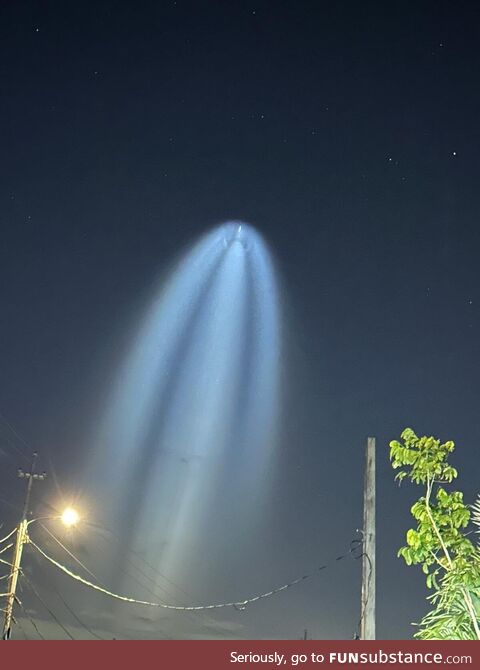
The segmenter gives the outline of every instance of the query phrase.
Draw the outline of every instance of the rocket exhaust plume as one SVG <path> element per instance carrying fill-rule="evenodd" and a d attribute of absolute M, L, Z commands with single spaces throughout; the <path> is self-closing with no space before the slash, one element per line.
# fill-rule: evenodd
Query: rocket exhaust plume
<path fill-rule="evenodd" d="M 93 470 L 101 475 L 96 485 L 92 476 L 99 507 L 108 510 L 109 524 L 120 533 L 126 549 L 135 548 L 164 573 L 181 580 L 192 568 L 192 553 L 202 552 L 210 557 L 221 549 L 221 537 L 231 534 L 233 523 L 240 534 L 248 532 L 248 516 L 260 497 L 267 495 L 270 469 L 279 428 L 280 394 L 280 317 L 278 287 L 271 258 L 265 242 L 255 229 L 241 222 L 228 222 L 210 231 L 183 256 L 151 301 L 113 390 L 111 402 L 105 418 Z"/>

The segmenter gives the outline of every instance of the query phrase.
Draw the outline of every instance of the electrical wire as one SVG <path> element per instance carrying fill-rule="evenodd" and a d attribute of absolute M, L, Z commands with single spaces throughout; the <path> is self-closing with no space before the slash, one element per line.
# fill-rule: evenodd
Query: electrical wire
<path fill-rule="evenodd" d="M 6 551 L 10 548 L 14 546 L 14 542 L 12 541 L 11 541 L 0 549 L 0 554 L 4 553 Z"/>
<path fill-rule="evenodd" d="M 159 589 L 165 593 L 167 597 L 170 597 L 167 589 L 146 574 L 126 556 L 127 563 L 140 573 L 141 576 L 152 584 L 153 584 L 154 590 L 146 585 L 134 575 L 120 567 L 121 572 L 129 578 L 134 580 L 144 591 L 156 598 L 159 596 L 155 591 Z M 56 538 L 53 539 L 57 539 L 58 543 L 71 557 L 91 574 L 92 574 L 75 555 Z M 188 611 L 183 614 L 202 627 L 206 629 L 206 626 L 197 620 L 199 615 Z M 160 573 L 156 574 L 170 582 L 172 586 L 183 592 L 190 598 L 189 594 L 169 580 L 168 578 Z M 112 534 L 116 540 L 116 535 L 110 530 L 96 524 L 89 524 L 97 528 Z M 102 582 L 96 578 L 97 583 L 106 588 Z M 210 630 L 216 627 L 209 623 L 208 627 Z M 154 568 L 145 562 L 148 567 L 154 571 Z M 206 612 L 201 612 L 199 616 L 205 616 Z M 101 537 L 107 542 L 106 538 L 102 535 Z M 130 550 L 130 553 L 137 553 Z M 136 555 L 142 560 L 140 556 Z"/>
<path fill-rule="evenodd" d="M 49 589 L 54 591 L 57 596 L 61 601 L 65 607 L 70 613 L 81 627 L 85 629 L 89 634 L 96 638 L 100 640 L 104 639 L 92 630 L 76 613 L 71 606 L 70 606 L 62 595 L 60 591 L 55 585 L 51 584 L 49 587 Z"/>
<path fill-rule="evenodd" d="M 128 549 L 128 553 L 132 554 L 154 573 L 155 579 L 147 574 L 127 556 L 125 557 L 126 561 L 134 570 L 138 571 L 139 575 L 152 585 L 153 587 L 147 585 L 133 574 L 120 567 L 120 571 L 130 579 L 133 579 L 146 592 L 155 598 L 159 597 L 157 591 L 160 590 L 169 598 L 171 597 L 175 598 L 175 593 L 171 594 L 172 590 L 163 585 L 158 583 L 157 578 L 160 577 L 170 584 L 173 588 L 178 590 L 190 599 L 194 597 L 186 591 L 160 572 L 155 570 L 141 555 L 132 549 Z M 183 614 L 201 628 L 209 632 L 216 630 L 223 635 L 223 630 L 221 630 L 209 620 L 205 624 L 201 619 L 208 616 L 205 611 L 195 613 L 188 611 Z M 118 537 L 111 529 L 105 528 L 96 524 L 90 524 L 95 527 L 112 535 L 118 543 Z M 106 542 L 108 542 L 107 538 L 101 535 Z"/>
<path fill-rule="evenodd" d="M 148 575 L 127 556 L 126 561 L 157 589 L 159 588 L 168 595 L 170 591 L 164 585 L 158 584 L 157 578 L 160 577 L 173 587 L 190 599 L 194 599 L 191 594 L 155 568 L 138 552 L 130 548 L 128 551 L 141 562 L 153 573 L 155 578 Z M 217 630 L 223 636 L 224 630 L 212 624 L 210 620 L 206 623 L 199 622 L 198 618 L 207 615 L 207 611 L 203 610 L 193 612 L 186 610 L 185 615 L 209 632 Z M 158 596 L 151 588 L 147 588 L 144 584 L 124 570 L 121 571 L 129 577 L 132 577 L 144 590 L 156 597 Z M 118 535 L 110 529 L 97 524 L 89 524 L 95 527 L 111 534 L 118 543 L 119 540 Z"/>
<path fill-rule="evenodd" d="M 82 627 L 90 634 L 94 637 L 100 640 L 105 639 L 95 633 L 85 622 L 84 623 L 66 601 L 59 590 L 53 585 L 49 587 L 54 591 L 65 607 L 80 625 Z M 59 545 L 66 553 L 70 556 L 89 574 L 95 579 L 99 580 L 65 545 L 41 522 L 40 525 Z"/>
<path fill-rule="evenodd" d="M 327 563 L 317 568 L 314 572 L 302 576 L 288 583 L 264 593 L 246 599 L 242 601 L 235 601 L 215 604 L 194 606 L 179 606 L 136 599 L 131 597 L 118 594 L 92 583 L 76 574 L 60 563 L 48 555 L 30 539 L 29 544 L 49 562 L 74 579 L 93 589 L 111 597 L 122 601 L 147 606 L 178 611 L 195 611 L 219 609 L 231 607 L 238 610 L 245 610 L 247 605 L 275 595 L 285 590 L 310 578 L 315 574 L 329 567 Z M 358 549 L 358 539 L 351 543 L 350 550 L 346 553 L 337 557 L 334 561 L 340 561 L 348 556 L 352 556 L 356 559 L 360 558 L 354 554 Z"/>
<path fill-rule="evenodd" d="M 29 620 L 41 640 L 45 640 L 46 639 L 42 634 L 38 628 L 34 620 L 27 611 L 24 607 L 21 601 L 17 598 L 16 597 L 16 601 L 24 613 L 25 615 Z M 22 628 L 21 623 L 20 626 Z"/>
<path fill-rule="evenodd" d="M 170 590 L 163 585 L 158 583 L 157 578 L 160 577 L 166 581 L 175 589 L 181 592 L 189 598 L 193 598 L 190 594 L 172 581 L 162 573 L 156 570 L 142 557 L 138 553 L 131 549 L 127 551 L 134 555 L 146 565 L 154 574 L 155 578 L 152 577 L 147 574 L 131 560 L 126 555 L 126 562 L 135 570 L 137 570 L 142 577 L 153 585 L 154 589 L 159 589 L 170 598 L 171 594 L 171 588 Z M 132 579 L 146 591 L 157 597 L 157 594 L 152 591 L 152 588 L 148 587 L 136 577 L 123 569 L 120 569 L 126 576 Z M 96 524 L 91 524 L 96 527 L 109 533 L 118 541 L 118 537 L 114 532 L 109 529 L 101 527 Z M 104 586 L 99 580 L 96 581 Z M 176 597 L 174 593 L 172 597 Z"/>
<path fill-rule="evenodd" d="M 357 639 L 359 639 L 359 633 L 365 614 L 368 602 L 369 602 L 370 594 L 371 579 L 373 571 L 373 565 L 370 556 L 366 552 L 362 551 L 362 553 L 357 557 L 360 558 L 365 557 L 368 563 L 369 567 L 366 589 L 366 597 L 362 609 L 358 623 L 358 627 L 356 636 L 358 636 Z M 363 547 L 363 540 L 359 541 Z"/>
<path fill-rule="evenodd" d="M 3 456 L 10 460 L 13 463 L 18 463 L 16 454 L 15 454 L 5 447 L 12 447 L 16 452 L 16 445 L 13 444 L 9 438 L 2 434 L 0 437 L 0 456 Z"/>
<path fill-rule="evenodd" d="M 0 544 L 1 544 L 7 540 L 16 532 L 17 528 L 14 528 L 8 535 L 1 539 L 0 540 Z"/>
<path fill-rule="evenodd" d="M 75 639 L 68 630 L 59 620 L 52 610 L 48 606 L 40 595 L 37 590 L 32 583 L 27 577 L 24 572 L 21 572 L 21 576 L 26 582 L 44 608 L 50 615 L 57 624 L 66 634 L 71 640 Z"/>
<path fill-rule="evenodd" d="M 24 439 L 15 429 L 9 422 L 4 415 L 0 411 L 0 421 L 2 421 L 21 443 L 28 448 L 30 448 L 28 444 Z M 28 461 L 28 456 L 18 447 L 11 441 L 6 438 L 9 443 L 17 452 L 20 455 L 26 460 Z"/>
<path fill-rule="evenodd" d="M 51 587 L 55 592 L 58 597 L 62 602 L 65 607 L 70 613 L 82 628 L 83 628 L 91 635 L 99 640 L 105 640 L 100 636 L 85 623 L 75 612 L 68 604 L 58 589 L 53 586 Z"/>
<path fill-rule="evenodd" d="M 19 626 L 23 634 L 25 640 L 27 640 L 29 639 L 23 626 L 20 620 L 14 617 L 12 617 L 14 623 Z"/>
<path fill-rule="evenodd" d="M 81 567 L 95 580 L 102 585 L 102 584 L 95 574 L 92 572 L 71 552 L 43 523 L 39 522 L 39 524 L 54 540 L 77 564 Z"/>
<path fill-rule="evenodd" d="M 27 458 L 23 451 L 19 449 L 15 443 L 8 437 L 3 433 L 0 438 L 2 448 L 2 452 L 12 463 L 16 463 L 18 465 L 18 455 L 19 455 L 26 460 Z M 13 451 L 9 449 L 13 449 Z"/>
<path fill-rule="evenodd" d="M 165 586 L 158 584 L 157 579 L 159 577 L 166 581 L 166 582 L 189 598 L 193 596 L 184 589 L 176 584 L 170 579 L 151 565 L 144 557 L 133 549 L 129 549 L 129 552 L 141 561 L 147 568 L 153 572 L 155 578 L 151 577 L 142 570 L 126 556 L 127 562 L 143 576 L 148 581 L 156 587 L 161 589 L 168 594 L 168 590 Z M 101 527 L 94 524 L 98 528 L 106 531 L 112 535 L 118 543 L 119 537 L 110 529 Z M 134 580 L 139 584 L 138 580 Z"/>
<path fill-rule="evenodd" d="M 0 554 L 2 554 L 8 550 L 9 549 L 13 547 L 13 542 L 11 542 L 0 550 Z"/>
<path fill-rule="evenodd" d="M 20 511 L 23 509 L 18 505 L 16 505 L 7 500 L 0 498 L 0 503 L 5 505 L 16 511 Z M 15 479 L 17 479 L 12 475 L 10 476 Z"/>

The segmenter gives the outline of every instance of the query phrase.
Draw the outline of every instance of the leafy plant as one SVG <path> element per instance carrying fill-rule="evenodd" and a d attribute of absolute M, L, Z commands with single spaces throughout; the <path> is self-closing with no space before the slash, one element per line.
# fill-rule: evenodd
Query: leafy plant
<path fill-rule="evenodd" d="M 406 544 L 397 553 L 409 565 L 420 565 L 426 576 L 426 584 L 433 592 L 428 598 L 434 608 L 422 619 L 415 637 L 422 639 L 480 639 L 480 551 L 467 536 L 471 513 L 463 499 L 463 493 L 456 491 L 449 492 L 445 489 L 459 474 L 448 462 L 448 457 L 454 450 L 454 442 L 448 441 L 443 443 L 434 437 L 418 437 L 411 428 L 406 428 L 401 435 L 401 442 L 395 440 L 390 443 L 390 459 L 393 468 L 399 470 L 395 478 L 400 482 L 405 479 L 425 487 L 425 494 L 410 508 L 417 525 L 406 533 Z M 480 526 L 480 503 L 478 521 Z"/>
<path fill-rule="evenodd" d="M 477 498 L 476 502 L 472 505 L 472 520 L 475 525 L 480 529 L 480 494 Z M 480 533 L 480 530 L 478 530 L 477 533 Z"/>

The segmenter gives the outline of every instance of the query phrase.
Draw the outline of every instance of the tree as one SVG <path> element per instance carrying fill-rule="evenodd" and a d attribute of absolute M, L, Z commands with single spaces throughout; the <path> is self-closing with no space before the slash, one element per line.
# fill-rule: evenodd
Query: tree
<path fill-rule="evenodd" d="M 400 469 L 395 478 L 400 482 L 405 479 L 425 488 L 425 494 L 410 508 L 417 527 L 409 529 L 406 535 L 406 544 L 397 553 L 409 565 L 421 565 L 426 577 L 426 585 L 434 592 L 427 598 L 434 608 L 421 620 L 416 637 L 422 639 L 480 639 L 480 550 L 469 538 L 468 528 L 471 517 L 470 508 L 463 502 L 463 493 L 457 491 L 447 492 L 446 488 L 459 474 L 448 462 L 448 457 L 455 450 L 453 441 L 442 442 L 434 437 L 418 437 L 411 428 L 406 428 L 401 435 L 401 441 L 390 442 L 390 459 L 393 469 Z"/>

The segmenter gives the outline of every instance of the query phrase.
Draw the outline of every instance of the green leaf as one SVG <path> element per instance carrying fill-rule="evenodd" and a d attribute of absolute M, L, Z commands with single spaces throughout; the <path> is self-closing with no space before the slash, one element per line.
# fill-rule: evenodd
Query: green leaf
<path fill-rule="evenodd" d="M 424 494 L 411 506 L 411 512 L 417 523 L 417 528 L 410 528 L 406 534 L 407 545 L 399 549 L 398 557 L 403 559 L 407 565 L 419 564 L 426 577 L 426 586 L 433 592 L 427 597 L 432 609 L 422 620 L 414 637 L 421 639 L 477 639 L 475 628 L 477 617 L 480 624 L 480 551 L 466 535 L 471 513 L 463 501 L 463 494 L 459 491 L 448 493 L 445 487 L 437 484 L 451 482 L 458 477 L 458 472 L 448 461 L 448 457 L 454 450 L 454 443 L 450 441 L 443 442 L 432 436 L 418 437 L 411 428 L 406 428 L 401 435 L 401 441 L 394 440 L 390 441 L 390 460 L 393 469 L 401 469 L 396 475 L 395 480 L 400 482 L 406 478 L 412 482 L 424 486 Z M 474 507 L 474 512 L 478 512 L 478 523 L 480 527 L 480 500 L 478 508 Z M 465 593 L 471 605 L 465 602 Z"/>

